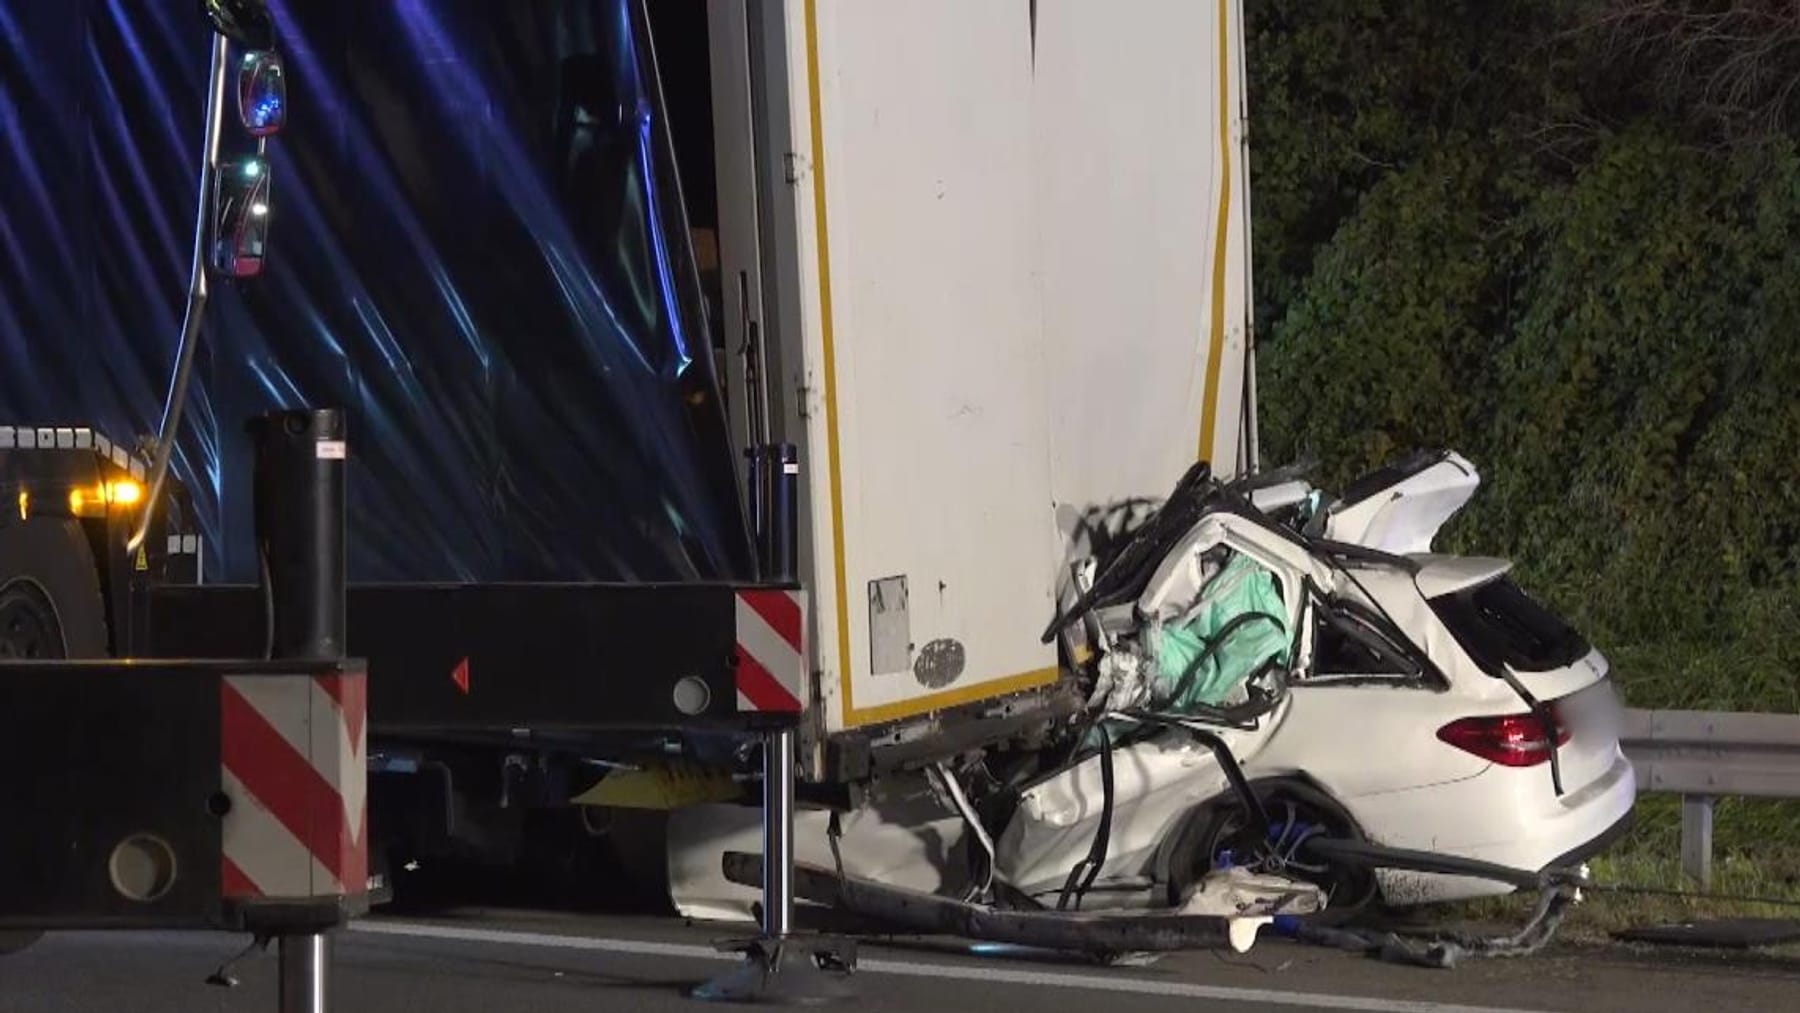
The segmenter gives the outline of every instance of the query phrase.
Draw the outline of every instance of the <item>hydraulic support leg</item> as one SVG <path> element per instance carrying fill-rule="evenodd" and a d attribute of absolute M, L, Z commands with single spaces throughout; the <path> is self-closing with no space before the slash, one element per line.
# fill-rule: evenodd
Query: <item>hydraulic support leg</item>
<path fill-rule="evenodd" d="M 793 932 L 794 802 L 793 757 L 795 734 L 791 727 L 765 735 L 764 785 L 763 875 L 762 923 L 765 938 L 778 942 L 788 937 Z"/>
<path fill-rule="evenodd" d="M 794 930 L 794 752 L 796 737 L 792 726 L 764 733 L 764 789 L 761 920 L 762 936 L 754 940 L 728 941 L 721 947 L 744 953 L 745 962 L 726 974 L 702 984 L 691 993 L 696 998 L 719 1001 L 814 1003 L 850 996 L 846 980 L 856 961 L 853 941 L 796 937 Z"/>
<path fill-rule="evenodd" d="M 289 935 L 280 937 L 278 944 L 279 980 L 279 1013 L 327 1013 L 329 938 L 321 932 L 303 935 Z"/>
<path fill-rule="evenodd" d="M 276 658 L 332 659 L 344 657 L 346 640 L 345 458 L 344 419 L 338 410 L 279 411 L 259 418 L 250 426 L 255 446 L 255 509 L 259 549 L 270 616 L 269 653 Z M 301 932 L 278 936 L 280 1013 L 327 1013 L 329 938 L 322 932 Z"/>

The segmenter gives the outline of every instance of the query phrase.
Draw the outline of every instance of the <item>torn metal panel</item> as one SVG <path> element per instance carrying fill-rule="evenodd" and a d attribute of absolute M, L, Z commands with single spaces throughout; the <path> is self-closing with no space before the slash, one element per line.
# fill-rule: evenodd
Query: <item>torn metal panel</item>
<path fill-rule="evenodd" d="M 1179 737 L 1161 736 L 1114 751 L 1115 797 L 1108 858 L 1096 882 L 1142 877 L 1153 874 L 1156 854 L 1182 818 L 1197 805 L 1228 790 L 1227 777 L 1209 749 Z M 1100 759 L 1097 754 L 1023 791 L 1017 811 L 997 843 L 999 872 L 1004 879 L 1029 894 L 1057 890 L 1070 869 L 1085 856 L 1102 820 L 1103 790 Z M 1253 755 L 1280 725 L 1278 714 L 1255 731 L 1224 730 L 1220 733 L 1237 756 Z"/>

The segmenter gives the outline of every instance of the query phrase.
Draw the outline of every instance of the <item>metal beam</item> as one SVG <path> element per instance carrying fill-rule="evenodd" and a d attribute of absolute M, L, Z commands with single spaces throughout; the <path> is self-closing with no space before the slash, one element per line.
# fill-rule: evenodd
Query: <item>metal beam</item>
<path fill-rule="evenodd" d="M 1718 796 L 1800 799 L 1800 715 L 1736 712 L 1628 710 L 1621 732 L 1621 745 L 1634 766 L 1640 793 L 1674 793 L 1682 796 L 1681 860 L 1684 872 L 1704 889 L 1711 889 L 1713 804 Z"/>

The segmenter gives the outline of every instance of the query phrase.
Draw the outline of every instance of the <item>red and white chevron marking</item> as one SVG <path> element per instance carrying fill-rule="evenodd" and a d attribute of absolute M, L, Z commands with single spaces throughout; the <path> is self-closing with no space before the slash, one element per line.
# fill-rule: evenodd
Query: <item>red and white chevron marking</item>
<path fill-rule="evenodd" d="M 222 893 L 227 898 L 292 898 L 363 893 L 367 887 L 366 783 L 366 687 L 362 673 L 315 676 L 240 676 L 221 679 L 221 778 L 230 807 L 222 822 Z"/>
<path fill-rule="evenodd" d="M 736 633 L 737 653 L 736 686 L 739 712 L 778 713 L 799 713 L 803 710 L 808 663 L 804 647 L 807 602 L 803 593 L 777 590 L 743 590 L 736 592 Z"/>

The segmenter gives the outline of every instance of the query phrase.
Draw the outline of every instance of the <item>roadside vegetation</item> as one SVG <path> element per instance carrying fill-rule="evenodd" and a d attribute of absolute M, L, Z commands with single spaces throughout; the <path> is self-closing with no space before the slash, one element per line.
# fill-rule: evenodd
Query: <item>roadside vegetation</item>
<path fill-rule="evenodd" d="M 1265 462 L 1317 456 L 1323 481 L 1337 484 L 1413 446 L 1455 446 L 1483 470 L 1483 490 L 1446 534 L 1447 548 L 1515 558 L 1522 583 L 1572 618 L 1610 658 L 1631 706 L 1800 711 L 1800 6 L 1781 0 L 1246 0 L 1256 301 Z M 1769 891 L 1800 897 L 1800 806 L 1726 801 L 1717 822 L 1718 860 Z M 1638 830 L 1613 853 L 1618 871 L 1647 876 L 1675 861 L 1673 800 L 1645 799 Z"/>

